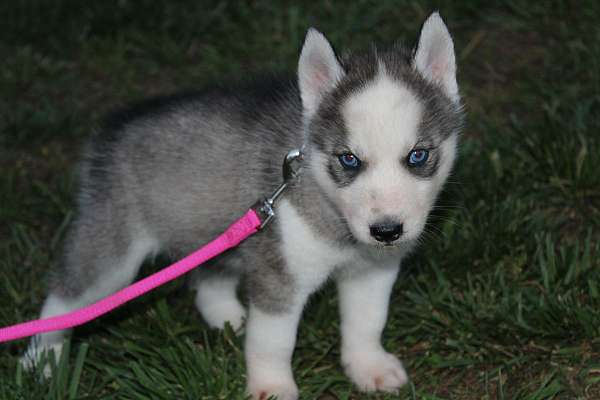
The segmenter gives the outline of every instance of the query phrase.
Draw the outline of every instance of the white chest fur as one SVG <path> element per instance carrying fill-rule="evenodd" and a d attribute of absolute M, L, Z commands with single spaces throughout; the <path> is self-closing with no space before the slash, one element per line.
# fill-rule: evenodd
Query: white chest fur
<path fill-rule="evenodd" d="M 284 199 L 279 205 L 278 210 L 279 223 L 282 240 L 281 250 L 289 272 L 305 291 L 314 291 L 328 277 L 335 268 L 352 262 L 357 253 L 350 248 L 343 248 L 336 244 L 317 234 L 314 230 L 288 201 Z"/>

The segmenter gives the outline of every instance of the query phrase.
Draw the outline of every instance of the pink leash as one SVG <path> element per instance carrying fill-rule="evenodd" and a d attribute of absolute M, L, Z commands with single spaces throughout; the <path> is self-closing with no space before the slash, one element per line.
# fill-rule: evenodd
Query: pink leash
<path fill-rule="evenodd" d="M 45 332 L 66 329 L 81 325 L 105 314 L 131 300 L 188 272 L 197 266 L 235 246 L 256 232 L 264 224 L 254 210 L 250 208 L 245 215 L 234 223 L 222 234 L 217 238 L 188 256 L 164 269 L 145 278 L 95 303 L 80 309 L 58 316 L 18 324 L 0 329 L 0 343 L 14 340 Z"/>
<path fill-rule="evenodd" d="M 105 314 L 137 297 L 142 295 L 155 288 L 175 279 L 214 257 L 234 247 L 253 234 L 267 225 L 275 215 L 273 208 L 274 202 L 280 197 L 291 181 L 296 180 L 299 170 L 296 165 L 304 158 L 300 149 L 294 149 L 289 151 L 284 159 L 282 170 L 283 174 L 283 181 L 271 195 L 263 200 L 258 202 L 241 218 L 235 222 L 221 235 L 206 245 L 179 261 L 95 303 L 77 310 L 61 315 L 27 322 L 0 328 L 0 343 L 14 340 L 46 332 L 66 329 L 81 325 Z"/>

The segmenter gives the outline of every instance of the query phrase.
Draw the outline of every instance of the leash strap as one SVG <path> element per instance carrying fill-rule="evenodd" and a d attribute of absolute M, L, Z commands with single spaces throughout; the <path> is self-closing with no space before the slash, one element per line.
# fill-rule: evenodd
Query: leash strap
<path fill-rule="evenodd" d="M 229 249 L 234 247 L 253 234 L 261 227 L 262 221 L 254 210 L 250 208 L 244 216 L 229 226 L 223 234 L 196 251 L 162 270 L 151 275 L 97 302 L 83 308 L 61 315 L 44 319 L 31 321 L 14 325 L 0 329 L 0 343 L 27 337 L 46 332 L 66 329 L 81 325 L 101 316 L 126 303 L 188 272 L 194 268 Z"/>

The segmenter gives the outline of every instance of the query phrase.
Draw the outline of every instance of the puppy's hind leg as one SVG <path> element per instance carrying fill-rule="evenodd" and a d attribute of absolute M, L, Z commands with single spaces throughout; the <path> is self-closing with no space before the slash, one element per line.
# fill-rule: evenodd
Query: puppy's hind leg
<path fill-rule="evenodd" d="M 135 277 L 141 264 L 147 256 L 157 251 L 158 242 L 141 229 L 135 231 L 122 225 L 108 229 L 97 218 L 88 220 L 83 215 L 72 227 L 67 238 L 65 255 L 63 263 L 50 281 L 49 294 L 43 305 L 40 318 L 47 318 L 69 312 L 92 303 L 128 285 Z M 56 361 L 59 357 L 65 336 L 69 333 L 68 329 L 35 335 L 20 362 L 27 368 L 33 368 L 44 354 L 53 349 Z M 44 372 L 48 376 L 50 369 L 46 368 Z"/>
<path fill-rule="evenodd" d="M 232 327 L 235 331 L 239 331 L 246 316 L 246 311 L 238 299 L 236 293 L 237 288 L 240 278 L 239 274 L 214 272 L 212 273 L 204 273 L 199 275 L 195 285 L 197 292 L 195 300 L 196 306 L 207 323 L 214 328 L 223 329 L 227 321 Z"/>

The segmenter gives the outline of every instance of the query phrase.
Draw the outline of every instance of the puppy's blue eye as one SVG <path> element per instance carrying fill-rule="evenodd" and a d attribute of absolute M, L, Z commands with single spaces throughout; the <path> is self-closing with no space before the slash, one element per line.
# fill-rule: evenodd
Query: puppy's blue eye
<path fill-rule="evenodd" d="M 418 167 L 424 165 L 427 160 L 429 156 L 429 151 L 424 149 L 417 149 L 412 151 L 409 155 L 407 162 L 410 167 Z"/>
<path fill-rule="evenodd" d="M 346 153 L 344 154 L 343 154 L 338 157 L 341 164 L 345 169 L 350 170 L 354 170 L 359 168 L 361 164 L 361 163 L 360 159 L 353 154 L 351 153 Z"/>

